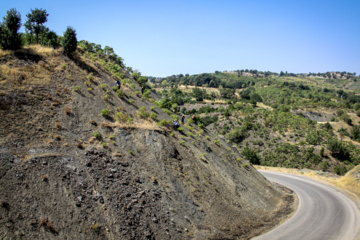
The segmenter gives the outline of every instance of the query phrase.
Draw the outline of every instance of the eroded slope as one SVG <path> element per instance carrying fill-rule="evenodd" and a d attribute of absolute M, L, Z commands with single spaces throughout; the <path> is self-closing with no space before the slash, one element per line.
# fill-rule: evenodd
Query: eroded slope
<path fill-rule="evenodd" d="M 111 89 L 116 79 L 97 62 L 88 59 L 79 52 L 73 59 L 62 56 L 59 52 L 43 53 L 26 52 L 19 54 L 9 54 L 1 57 L 0 96 L 1 146 L 0 153 L 1 219 L 0 230 L 2 238 L 65 238 L 88 239 L 92 238 L 115 239 L 246 239 L 274 226 L 291 211 L 287 203 L 293 201 L 293 197 L 274 186 L 245 161 L 241 161 L 238 152 L 223 140 L 211 135 L 207 130 L 203 132 L 193 123 L 185 127 L 183 132 L 174 131 L 170 126 L 158 126 L 156 122 L 173 119 L 141 94 L 139 85 L 124 71 L 127 80 L 123 86 L 124 96 L 120 97 Z M 119 123 L 114 120 L 116 112 L 121 112 L 128 118 L 132 118 L 133 122 Z M 143 106 L 148 113 L 152 111 L 158 115 L 154 118 L 141 118 L 138 113 Z M 99 113 L 106 108 L 111 112 L 106 118 Z M 149 97 L 158 99 L 153 91 Z"/>

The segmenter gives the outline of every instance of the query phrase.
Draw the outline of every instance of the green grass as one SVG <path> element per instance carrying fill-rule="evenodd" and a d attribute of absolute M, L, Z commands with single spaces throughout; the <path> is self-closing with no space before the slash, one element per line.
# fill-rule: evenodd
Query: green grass
<path fill-rule="evenodd" d="M 115 120 L 121 123 L 123 123 L 128 122 L 128 118 L 129 119 L 127 115 L 125 113 L 121 112 L 117 112 L 115 115 Z"/>
<path fill-rule="evenodd" d="M 123 90 L 122 89 L 118 89 L 116 92 L 117 96 L 121 98 L 125 96 L 125 94 Z"/>
<path fill-rule="evenodd" d="M 154 120 L 156 119 L 158 115 L 156 113 L 152 112 L 150 114 L 150 118 Z"/>
<path fill-rule="evenodd" d="M 149 117 L 149 113 L 147 112 L 145 107 L 144 106 L 139 108 L 138 115 L 142 118 L 147 119 Z"/>
<path fill-rule="evenodd" d="M 101 133 L 98 131 L 94 133 L 94 137 L 100 140 L 102 137 Z"/>
<path fill-rule="evenodd" d="M 111 113 L 111 111 L 107 109 L 103 109 L 103 111 L 102 109 L 100 113 L 101 115 L 101 116 L 105 117 L 109 117 Z"/>
<path fill-rule="evenodd" d="M 110 97 L 110 95 L 108 94 L 105 95 L 101 98 L 104 100 L 108 100 Z"/>

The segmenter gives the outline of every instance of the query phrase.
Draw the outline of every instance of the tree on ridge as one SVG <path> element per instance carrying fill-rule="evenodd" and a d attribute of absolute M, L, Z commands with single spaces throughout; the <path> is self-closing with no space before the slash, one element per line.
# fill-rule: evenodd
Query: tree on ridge
<path fill-rule="evenodd" d="M 39 9 L 35 8 L 37 9 L 31 10 L 31 13 L 27 14 L 26 17 L 28 18 L 24 26 L 29 31 L 31 35 L 34 34 L 35 34 L 36 38 L 36 42 L 38 45 L 39 41 L 39 34 L 47 31 L 46 27 L 43 25 L 46 21 L 47 23 L 47 18 L 49 15 L 46 11 L 45 9 Z"/>
<path fill-rule="evenodd" d="M 67 55 L 69 55 L 76 51 L 77 47 L 77 43 L 76 30 L 73 28 L 68 26 L 66 31 L 64 34 L 63 44 L 64 52 Z"/>
<path fill-rule="evenodd" d="M 0 24 L 0 45 L 2 49 L 7 50 L 15 50 L 20 48 L 22 44 L 21 40 L 21 36 L 18 32 L 21 26 L 21 14 L 14 8 L 7 11 L 7 16 L 4 17 L 4 22 Z"/>

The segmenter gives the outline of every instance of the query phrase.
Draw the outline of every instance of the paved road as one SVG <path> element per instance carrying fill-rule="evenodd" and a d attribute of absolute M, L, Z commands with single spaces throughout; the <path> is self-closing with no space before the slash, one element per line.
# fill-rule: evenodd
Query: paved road
<path fill-rule="evenodd" d="M 299 200 L 299 206 L 297 211 L 294 216 L 283 224 L 264 235 L 254 238 L 261 240 L 274 240 L 278 239 L 291 240 L 342 240 L 347 240 L 360 239 L 360 212 L 358 206 L 347 196 L 334 188 L 305 177 L 290 174 L 261 171 L 267 179 L 277 182 L 290 188 L 297 193 Z"/>

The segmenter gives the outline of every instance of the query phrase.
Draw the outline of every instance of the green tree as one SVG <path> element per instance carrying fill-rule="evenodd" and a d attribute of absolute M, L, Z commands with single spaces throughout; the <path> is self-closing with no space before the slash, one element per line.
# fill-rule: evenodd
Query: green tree
<path fill-rule="evenodd" d="M 45 40 L 44 44 L 48 46 L 50 46 L 55 49 L 55 48 L 59 47 L 59 42 L 57 34 L 53 31 L 48 31 L 45 36 Z"/>
<path fill-rule="evenodd" d="M 171 106 L 171 108 L 175 113 L 177 111 L 178 105 L 177 103 L 173 103 Z"/>
<path fill-rule="evenodd" d="M 193 95 L 196 99 L 196 101 L 203 101 L 205 90 L 204 91 L 199 88 L 196 87 L 192 89 L 192 93 Z"/>
<path fill-rule="evenodd" d="M 308 132 L 306 136 L 306 140 L 309 144 L 314 145 L 318 145 L 320 143 L 321 137 L 318 131 L 312 131 Z"/>
<path fill-rule="evenodd" d="M 252 103 L 255 107 L 257 102 L 262 102 L 262 99 L 259 94 L 255 93 L 251 93 L 250 95 L 250 99 L 251 105 Z"/>
<path fill-rule="evenodd" d="M 114 53 L 114 52 L 113 48 L 109 47 L 110 46 L 106 46 L 105 45 L 104 50 L 105 55 L 109 56 L 110 55 Z"/>
<path fill-rule="evenodd" d="M 251 148 L 246 147 L 242 150 L 241 154 L 253 164 L 258 164 L 256 165 L 260 164 L 260 157 L 257 155 L 256 150 Z"/>
<path fill-rule="evenodd" d="M 338 140 L 337 138 L 332 138 L 328 140 L 327 147 L 331 153 L 332 156 L 340 160 L 350 160 L 350 152 L 349 150 L 343 142 Z"/>
<path fill-rule="evenodd" d="M 96 44 L 94 47 L 94 48 L 96 52 L 100 52 L 102 50 L 101 45 L 102 44 Z"/>
<path fill-rule="evenodd" d="M 228 138 L 231 142 L 238 143 L 242 142 L 245 138 L 249 135 L 245 126 L 241 126 L 236 128 L 232 131 L 229 133 Z"/>
<path fill-rule="evenodd" d="M 63 44 L 64 52 L 67 56 L 68 55 L 76 51 L 77 46 L 77 42 L 76 31 L 74 28 L 68 26 L 66 31 L 64 34 Z"/>
<path fill-rule="evenodd" d="M 141 73 L 136 71 L 135 70 L 132 74 L 133 77 L 137 82 L 141 76 Z"/>
<path fill-rule="evenodd" d="M 9 50 L 15 50 L 20 48 L 22 43 L 21 42 L 21 37 L 18 31 L 21 26 L 21 17 L 20 13 L 15 10 L 17 9 L 11 9 L 7 11 L 7 15 L 3 18 L 4 22 L 0 24 L 0 45 L 2 49 Z"/>
<path fill-rule="evenodd" d="M 148 79 L 148 78 L 144 76 L 141 76 L 136 79 L 138 83 L 142 86 L 143 86 L 147 83 Z"/>
<path fill-rule="evenodd" d="M 27 14 L 27 20 L 25 24 L 25 28 L 29 31 L 31 35 L 34 34 L 35 34 L 36 38 L 36 43 L 39 43 L 39 34 L 43 33 L 46 31 L 46 27 L 43 25 L 46 21 L 47 23 L 47 18 L 49 15 L 46 11 L 45 9 L 39 9 L 35 8 L 37 9 L 31 10 L 31 13 Z"/>
<path fill-rule="evenodd" d="M 345 113 L 342 109 L 338 109 L 336 113 L 338 115 L 336 116 L 340 116 L 339 117 Z"/>
<path fill-rule="evenodd" d="M 328 130 L 332 130 L 333 129 L 332 125 L 328 122 L 323 125 L 324 127 L 324 129 Z"/>
<path fill-rule="evenodd" d="M 344 164 L 340 164 L 340 165 L 334 167 L 334 170 L 336 174 L 341 175 L 345 175 L 345 174 L 347 171 L 346 166 Z"/>
<path fill-rule="evenodd" d="M 220 90 L 220 94 L 222 98 L 230 99 L 234 97 L 235 95 L 235 89 L 227 88 L 221 88 Z"/>
<path fill-rule="evenodd" d="M 250 89 L 246 89 L 240 93 L 241 97 L 241 98 L 250 100 L 251 89 L 250 91 Z"/>
<path fill-rule="evenodd" d="M 341 119 L 349 125 L 352 125 L 352 121 L 349 115 L 345 113 L 343 113 L 340 117 Z"/>
<path fill-rule="evenodd" d="M 224 116 L 228 119 L 231 115 L 229 108 L 227 108 L 226 110 L 225 108 Z"/>
<path fill-rule="evenodd" d="M 325 150 L 324 147 L 321 147 L 320 152 L 320 156 L 322 157 L 326 156 L 324 154 Z M 325 171 L 325 170 L 324 169 L 324 171 Z"/>
<path fill-rule="evenodd" d="M 165 98 L 161 100 L 159 100 L 158 105 L 160 108 L 170 108 L 172 104 L 170 100 L 171 99 Z"/>
<path fill-rule="evenodd" d="M 355 125 L 351 128 L 350 135 L 351 133 L 351 138 L 356 141 L 360 141 L 360 125 Z"/>

